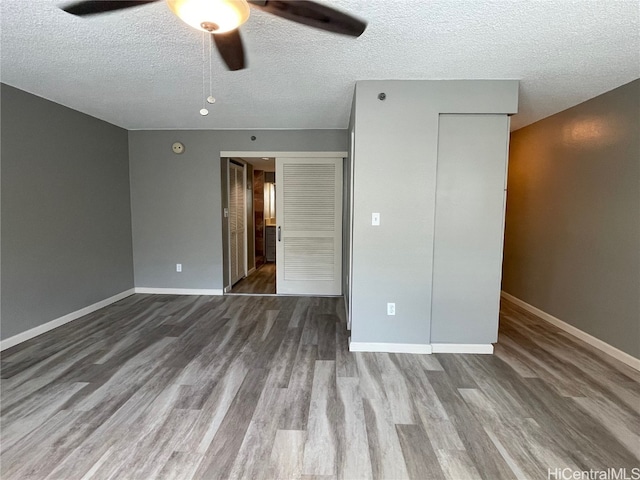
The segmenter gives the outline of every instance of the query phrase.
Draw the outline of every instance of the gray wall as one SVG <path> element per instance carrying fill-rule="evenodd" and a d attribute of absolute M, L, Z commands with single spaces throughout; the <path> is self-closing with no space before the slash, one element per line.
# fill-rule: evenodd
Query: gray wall
<path fill-rule="evenodd" d="M 2 285 L 2 324 L 1 339 L 7 338 L 132 288 L 133 282 L 127 132 L 110 124 L 3 84 L 1 88 L 2 106 L 1 157 Z"/>
<path fill-rule="evenodd" d="M 362 81 L 356 85 L 354 180 L 354 206 L 352 262 L 353 266 L 351 308 L 352 312 L 352 340 L 356 342 L 418 344 L 430 344 L 431 321 L 430 316 L 432 282 L 436 171 L 438 148 L 438 122 L 440 113 L 514 113 L 517 108 L 518 81 Z M 381 213 L 381 226 L 371 227 L 371 212 Z M 386 316 L 386 302 L 396 302 L 396 316 Z M 380 92 L 386 93 L 386 101 L 377 100 Z M 459 329 L 465 329 L 465 322 L 461 319 Z"/>
<path fill-rule="evenodd" d="M 640 79 L 517 131 L 512 134 L 508 184 L 503 290 L 512 295 L 636 357 L 640 357 L 640 134 Z"/>
<path fill-rule="evenodd" d="M 507 160 L 508 156 L 509 118 L 505 115 L 481 115 L 446 114 L 440 115 L 435 210 L 435 231 L 433 261 L 432 314 L 431 343 L 489 344 L 497 341 L 499 314 Z"/>
<path fill-rule="evenodd" d="M 237 131 L 230 130 L 204 131 L 129 131 L 129 142 L 135 283 L 139 287 L 203 289 L 223 289 L 222 204 L 220 151 L 235 151 L 269 152 L 274 151 L 345 151 L 348 144 L 346 130 L 299 130 Z M 185 144 L 185 152 L 181 155 L 172 154 L 171 146 L 177 140 Z M 183 273 L 175 272 L 175 263 L 183 263 Z M 257 137 L 254 142 L 250 138 L 253 134 Z"/>

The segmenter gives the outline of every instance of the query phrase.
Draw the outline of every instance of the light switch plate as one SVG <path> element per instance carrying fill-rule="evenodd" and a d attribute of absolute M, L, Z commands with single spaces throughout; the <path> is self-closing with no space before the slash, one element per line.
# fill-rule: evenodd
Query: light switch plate
<path fill-rule="evenodd" d="M 379 226 L 380 224 L 380 213 L 372 213 L 372 226 Z"/>

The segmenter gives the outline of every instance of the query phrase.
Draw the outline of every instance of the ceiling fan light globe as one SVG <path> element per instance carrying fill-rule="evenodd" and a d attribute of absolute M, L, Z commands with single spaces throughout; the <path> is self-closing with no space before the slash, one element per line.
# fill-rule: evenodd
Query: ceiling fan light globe
<path fill-rule="evenodd" d="M 244 0 L 167 0 L 167 3 L 172 12 L 187 24 L 196 29 L 215 34 L 228 32 L 237 28 L 244 23 L 249 18 L 250 10 L 248 3 Z"/>

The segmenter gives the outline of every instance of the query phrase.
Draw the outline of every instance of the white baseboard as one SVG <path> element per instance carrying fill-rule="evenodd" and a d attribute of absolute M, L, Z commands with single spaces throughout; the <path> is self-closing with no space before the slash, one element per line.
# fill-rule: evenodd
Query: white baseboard
<path fill-rule="evenodd" d="M 494 348 L 492 344 L 411 344 L 379 343 L 355 342 L 350 340 L 349 349 L 352 352 L 373 352 L 396 353 L 421 354 L 444 353 L 484 354 L 493 354 Z"/>
<path fill-rule="evenodd" d="M 129 296 L 135 293 L 135 289 L 130 289 L 123 292 L 58 318 L 28 330 L 6 339 L 0 342 L 0 351 L 7 349 L 44 333 L 58 327 L 105 307 Z"/>
<path fill-rule="evenodd" d="M 423 354 L 428 354 L 432 353 L 431 345 L 425 344 L 407 344 L 385 343 L 352 342 L 350 339 L 349 344 L 349 350 L 352 352 L 373 352 L 396 353 Z"/>
<path fill-rule="evenodd" d="M 214 296 L 223 295 L 223 289 L 192 289 L 170 288 L 159 288 L 139 287 L 135 287 L 135 293 L 142 294 L 154 294 L 177 295 L 209 295 Z"/>
<path fill-rule="evenodd" d="M 449 353 L 472 354 L 493 354 L 494 348 L 492 344 L 457 344 L 443 343 L 441 344 L 435 343 L 430 345 L 433 353 Z"/>
<path fill-rule="evenodd" d="M 640 371 L 640 359 L 636 358 L 589 334 L 527 303 L 520 299 L 502 291 L 501 296 L 511 302 L 568 333 L 635 369 Z"/>

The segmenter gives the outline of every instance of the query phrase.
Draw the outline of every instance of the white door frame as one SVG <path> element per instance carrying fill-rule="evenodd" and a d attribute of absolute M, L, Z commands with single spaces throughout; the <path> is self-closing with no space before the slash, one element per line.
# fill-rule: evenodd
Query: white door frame
<path fill-rule="evenodd" d="M 316 158 L 335 157 L 348 158 L 348 151 L 321 151 L 317 152 L 309 151 L 251 151 L 220 151 L 220 158 L 222 159 L 226 158 L 228 163 L 232 157 L 238 158 L 247 157 L 280 157 L 285 158 L 289 157 L 302 158 Z M 230 251 L 229 256 L 228 265 L 225 267 L 230 271 Z M 246 251 L 248 243 L 245 238 L 245 254 L 248 255 Z M 225 292 L 231 289 L 231 284 L 227 290 L 225 286 Z M 229 182 L 229 176 L 227 173 L 227 182 Z M 227 192 L 229 196 L 229 189 L 227 184 Z M 245 179 L 246 177 L 246 167 L 245 165 Z M 229 278 L 229 282 L 231 282 L 231 278 Z M 228 241 L 230 244 L 230 239 Z"/>
<path fill-rule="evenodd" d="M 271 151 L 220 151 L 220 157 L 289 157 L 308 158 L 339 157 L 344 158 L 348 156 L 348 152 L 344 151 L 329 151 L 315 152 L 309 151 L 299 152 L 287 151 L 289 152 Z"/>

